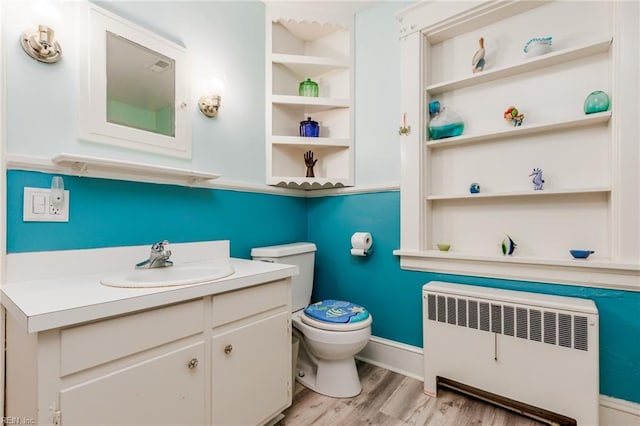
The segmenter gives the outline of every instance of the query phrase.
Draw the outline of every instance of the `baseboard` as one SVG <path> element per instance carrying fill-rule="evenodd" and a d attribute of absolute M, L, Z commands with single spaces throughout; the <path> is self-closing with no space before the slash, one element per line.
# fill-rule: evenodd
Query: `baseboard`
<path fill-rule="evenodd" d="M 364 349 L 356 355 L 357 359 L 395 372 L 419 380 L 423 381 L 423 349 L 421 348 L 378 337 L 372 336 Z M 600 424 L 608 426 L 640 426 L 640 404 L 600 394 Z"/>
<path fill-rule="evenodd" d="M 378 337 L 372 336 L 364 349 L 356 355 L 356 358 L 366 362 L 398 373 L 418 380 L 423 381 L 423 350 L 422 348 L 409 345 Z"/>

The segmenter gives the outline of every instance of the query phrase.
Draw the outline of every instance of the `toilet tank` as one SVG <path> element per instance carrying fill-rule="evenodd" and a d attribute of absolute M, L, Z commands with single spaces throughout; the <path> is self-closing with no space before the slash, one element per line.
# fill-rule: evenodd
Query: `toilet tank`
<path fill-rule="evenodd" d="M 253 248 L 251 251 L 251 255 L 254 260 L 295 265 L 299 267 L 299 275 L 292 276 L 292 313 L 304 308 L 310 303 L 313 286 L 314 265 L 316 246 L 312 243 L 301 242 L 288 244 Z"/>

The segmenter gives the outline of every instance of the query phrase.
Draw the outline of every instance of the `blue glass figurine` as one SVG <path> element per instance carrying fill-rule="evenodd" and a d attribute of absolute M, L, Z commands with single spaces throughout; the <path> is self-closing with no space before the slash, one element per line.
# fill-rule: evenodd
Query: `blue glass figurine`
<path fill-rule="evenodd" d="M 507 235 L 506 236 L 505 240 L 504 238 L 501 244 L 501 248 L 503 255 L 512 255 L 517 245 L 510 237 L 511 236 Z"/>
<path fill-rule="evenodd" d="M 470 186 L 470 193 L 474 194 L 480 192 L 480 186 L 479 184 L 474 182 Z"/>
<path fill-rule="evenodd" d="M 528 175 L 533 177 L 532 182 L 534 185 L 534 190 L 542 190 L 543 188 L 544 180 L 542 177 L 542 170 L 538 168 L 534 168 L 532 174 Z"/>

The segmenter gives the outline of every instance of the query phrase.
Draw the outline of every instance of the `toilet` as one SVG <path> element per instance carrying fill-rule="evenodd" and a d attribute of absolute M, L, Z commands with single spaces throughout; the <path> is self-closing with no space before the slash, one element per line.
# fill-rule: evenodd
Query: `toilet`
<path fill-rule="evenodd" d="M 291 264 L 299 267 L 299 275 L 292 277 L 292 310 L 293 336 L 299 340 L 299 349 L 295 372 L 296 380 L 306 387 L 316 392 L 332 397 L 343 398 L 357 396 L 361 391 L 361 385 L 353 356 L 365 347 L 371 334 L 372 317 L 364 307 L 343 300 L 324 300 L 310 305 L 313 286 L 313 275 L 316 246 L 312 243 L 293 243 L 289 244 L 255 248 L 251 250 L 252 259 L 261 261 Z"/>

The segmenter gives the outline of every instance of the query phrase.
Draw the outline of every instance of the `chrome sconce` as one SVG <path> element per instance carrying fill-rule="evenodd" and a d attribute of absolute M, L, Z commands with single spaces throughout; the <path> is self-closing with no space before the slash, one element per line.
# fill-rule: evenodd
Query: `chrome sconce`
<path fill-rule="evenodd" d="M 55 33 L 53 29 L 44 25 L 39 25 L 38 30 L 33 32 L 25 31 L 20 38 L 21 44 L 25 52 L 31 57 L 41 62 L 48 63 L 54 63 L 60 60 L 62 52 L 61 46 L 54 36 Z"/>
<path fill-rule="evenodd" d="M 224 81 L 220 78 L 214 78 L 208 82 L 206 91 L 210 94 L 200 96 L 199 103 L 200 110 L 206 117 L 216 117 L 221 104 L 221 100 L 224 93 Z"/>

